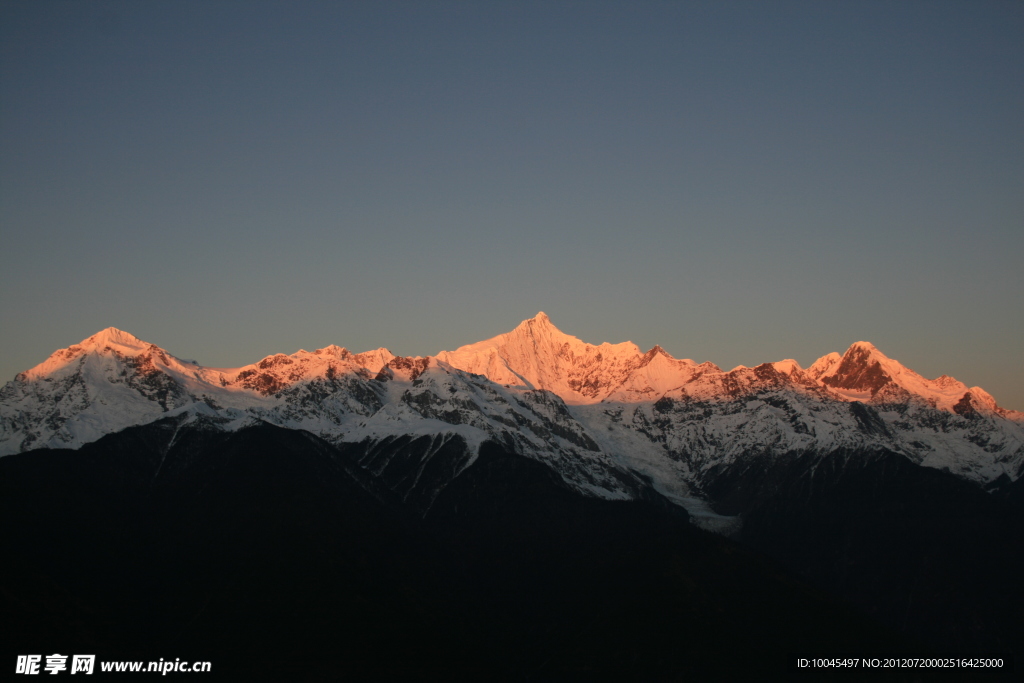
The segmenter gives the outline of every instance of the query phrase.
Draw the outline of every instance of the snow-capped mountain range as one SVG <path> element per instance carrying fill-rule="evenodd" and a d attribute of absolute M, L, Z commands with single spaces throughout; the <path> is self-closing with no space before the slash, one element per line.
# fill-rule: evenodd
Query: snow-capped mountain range
<path fill-rule="evenodd" d="M 750 462 L 812 453 L 823 458 L 835 453 L 893 451 L 920 465 L 942 469 L 980 485 L 1019 478 L 1024 470 L 1024 413 L 1001 408 L 987 392 L 945 376 L 929 381 L 865 342 L 855 342 L 844 354 L 828 353 L 805 370 L 793 359 L 725 371 L 713 364 L 676 359 L 657 346 L 646 352 L 631 343 L 591 345 L 558 330 L 543 312 L 504 335 L 428 357 L 398 357 L 383 348 L 357 354 L 336 346 L 271 356 L 239 368 L 210 368 L 177 358 L 161 348 L 115 328 L 105 329 L 22 373 L 0 390 L 0 456 L 41 448 L 74 448 L 128 427 L 170 417 L 229 431 L 259 421 L 311 432 L 333 443 L 384 444 L 404 436 L 429 437 L 430 443 L 411 475 L 418 480 L 434 453 L 453 440 L 465 451 L 448 476 L 470 467 L 481 444 L 490 439 L 515 452 L 548 464 L 578 491 L 606 498 L 634 498 L 648 487 L 686 507 L 697 522 L 713 527 L 731 524 L 711 511 L 704 490 L 721 469 Z M 363 463 L 371 470 L 388 464 Z"/>

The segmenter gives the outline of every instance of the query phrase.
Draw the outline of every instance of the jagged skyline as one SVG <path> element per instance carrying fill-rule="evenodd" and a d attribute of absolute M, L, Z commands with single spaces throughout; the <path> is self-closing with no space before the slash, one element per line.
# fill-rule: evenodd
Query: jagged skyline
<path fill-rule="evenodd" d="M 207 382 L 271 394 L 289 385 L 324 373 L 334 358 L 345 362 L 342 367 L 365 368 L 370 376 L 393 364 L 417 374 L 434 362 L 487 377 L 490 381 L 521 390 L 543 389 L 554 393 L 569 404 L 583 404 L 609 400 L 630 403 L 653 400 L 688 383 L 695 373 L 731 375 L 767 367 L 796 382 L 821 383 L 848 401 L 870 400 L 889 384 L 953 413 L 968 391 L 990 409 L 1002 407 L 983 387 L 967 385 L 946 373 L 930 379 L 889 357 L 869 341 L 855 341 L 843 353 L 829 352 L 805 367 L 793 358 L 722 368 L 712 362 L 674 357 L 658 344 L 645 351 L 632 342 L 592 344 L 560 330 L 542 310 L 503 334 L 433 354 L 410 356 L 392 353 L 386 346 L 356 352 L 336 344 L 312 350 L 301 349 L 291 354 L 276 352 L 249 363 L 227 367 L 206 366 L 193 359 L 182 360 L 163 347 L 115 327 L 106 328 L 71 346 L 55 350 L 46 360 L 16 375 L 18 380 L 36 380 L 47 376 L 86 354 L 114 351 L 131 356 L 141 353 L 160 354 L 163 364 Z M 306 364 L 312 357 L 321 357 L 311 376 L 307 367 L 289 380 L 270 378 L 271 388 L 240 379 L 284 362 Z M 589 388 L 587 374 L 596 371 L 602 375 L 603 389 Z M 632 376 L 640 367 L 645 369 L 639 387 Z M 569 352 L 572 364 L 559 366 L 558 359 Z M 573 366 L 581 359 L 587 359 L 583 370 Z"/>
<path fill-rule="evenodd" d="M 573 335 L 594 343 L 627 341 L 728 368 L 792 356 L 803 365 L 864 338 L 929 378 L 945 373 L 986 389 L 1008 408 L 1024 409 L 1020 254 L 1024 252 L 1024 139 L 1018 113 L 1024 109 L 1024 7 L 1017 3 L 481 3 L 441 4 L 129 2 L 42 3 L 0 5 L 0 212 L 5 260 L 0 276 L 0 383 L 103 327 L 116 326 L 216 367 L 335 343 L 359 351 L 387 344 L 400 355 L 426 355 L 497 334 L 542 309 Z"/>
<path fill-rule="evenodd" d="M 543 311 L 498 336 L 429 357 L 400 357 L 383 348 L 356 354 L 338 346 L 271 356 L 238 368 L 205 367 L 122 330 L 108 328 L 68 348 L 55 350 L 47 360 L 4 386 L 0 400 L 0 455 L 43 447 L 77 447 L 128 427 L 163 419 L 208 422 L 214 428 L 232 431 L 263 422 L 305 431 L 335 443 L 366 443 L 418 435 L 442 445 L 455 438 L 473 454 L 488 438 L 539 458 L 565 461 L 563 477 L 584 492 L 613 499 L 637 494 L 632 472 L 643 472 L 712 526 L 733 524 L 708 511 L 702 497 L 693 493 L 707 469 L 753 454 L 823 453 L 852 447 L 898 452 L 915 463 L 952 472 L 968 480 L 987 485 L 1020 476 L 1024 413 L 1002 408 L 982 387 L 970 387 L 947 375 L 928 380 L 864 341 L 851 345 L 842 356 L 830 352 L 805 369 L 792 359 L 724 370 L 711 363 L 673 358 L 659 346 L 645 352 L 631 343 L 593 345 L 560 331 Z"/>
<path fill-rule="evenodd" d="M 554 324 L 545 312 L 540 311 L 536 315 L 521 322 L 513 329 L 498 336 L 467 344 L 462 344 L 428 354 L 407 354 L 395 353 L 386 345 L 360 350 L 337 344 L 285 352 L 281 350 L 273 351 L 261 357 L 240 362 L 236 355 L 231 363 L 204 363 L 191 357 L 187 362 L 232 373 L 278 356 L 294 357 L 323 352 L 342 352 L 355 357 L 373 357 L 380 366 L 395 358 L 435 358 L 462 369 L 486 375 L 495 381 L 509 381 L 510 377 L 499 378 L 494 368 L 487 367 L 477 357 L 482 353 L 493 352 L 495 344 L 501 345 L 507 337 L 513 337 L 523 328 L 536 325 L 539 329 L 550 330 L 559 340 L 628 357 L 656 352 L 674 362 L 706 365 L 719 372 L 749 369 L 762 364 L 791 367 L 801 371 L 814 372 L 819 365 L 833 365 L 855 348 L 864 347 L 881 358 L 884 364 L 894 364 L 893 376 L 906 371 L 915 376 L 913 392 L 935 398 L 925 386 L 932 387 L 938 382 L 952 382 L 957 388 L 953 403 L 971 386 L 956 380 L 952 373 L 920 374 L 883 354 L 871 341 L 862 340 L 853 342 L 844 350 L 828 352 L 808 362 L 802 362 L 789 355 L 775 360 L 761 359 L 755 363 L 720 366 L 709 359 L 682 358 L 674 355 L 659 344 L 648 347 L 641 347 L 631 341 L 593 343 L 565 333 Z M 110 326 L 83 340 L 54 351 L 49 358 L 18 372 L 30 376 L 46 371 L 63 351 L 83 345 L 92 349 L 94 339 L 105 343 L 108 338 L 116 340 L 123 338 L 131 340 L 130 344 L 151 344 L 141 340 L 129 331 Z M 550 386 L 543 381 L 529 385 L 552 390 L 565 400 L 573 401 L 566 393 L 573 393 L 564 386 Z M 947 410 L 953 404 L 944 398 L 939 400 Z M 996 397 L 995 401 L 1005 408 L 1016 410 Z M 163 352 L 174 352 L 166 347 L 160 347 Z M 972 389 L 985 389 L 979 385 L 973 385 Z M 661 390 L 674 388 L 667 385 Z"/>

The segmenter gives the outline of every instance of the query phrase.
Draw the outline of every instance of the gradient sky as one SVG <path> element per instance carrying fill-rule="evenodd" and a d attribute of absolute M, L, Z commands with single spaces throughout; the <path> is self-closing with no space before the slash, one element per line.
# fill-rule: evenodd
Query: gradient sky
<path fill-rule="evenodd" d="M 804 365 L 863 338 L 929 378 L 945 373 L 989 390 L 1002 406 L 1024 409 L 1024 2 L 468 2 L 0 2 L 0 381 L 107 326 L 116 326 L 207 366 L 239 366 L 272 354 L 339 344 L 356 351 L 385 346 L 399 354 L 431 354 L 493 336 L 544 309 L 562 330 L 592 343 L 627 341 L 729 368 L 792 357 Z"/>

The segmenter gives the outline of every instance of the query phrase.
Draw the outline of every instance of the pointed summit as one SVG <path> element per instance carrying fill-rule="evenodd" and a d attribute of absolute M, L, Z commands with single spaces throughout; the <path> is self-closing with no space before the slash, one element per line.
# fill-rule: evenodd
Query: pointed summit
<path fill-rule="evenodd" d="M 872 397 L 886 384 L 893 380 L 893 373 L 888 372 L 893 364 L 900 365 L 884 356 L 871 342 L 857 341 L 849 347 L 839 362 L 823 374 L 820 378 L 823 384 L 832 388 L 856 392 L 867 392 Z"/>
<path fill-rule="evenodd" d="M 671 358 L 671 355 L 666 352 L 660 345 L 656 344 L 655 346 L 650 349 L 645 353 L 645 357 L 652 358 L 657 355 L 662 355 L 667 356 Z"/>
<path fill-rule="evenodd" d="M 900 396 L 914 395 L 936 407 L 951 410 L 969 389 L 963 383 L 944 375 L 935 380 L 927 379 L 898 361 L 887 356 L 870 342 L 860 341 L 851 345 L 837 363 L 831 356 L 820 359 L 815 366 L 830 358 L 832 363 L 822 364 L 823 371 L 818 378 L 822 383 L 852 400 L 869 400 L 882 392 L 880 399 L 891 400 Z"/>
<path fill-rule="evenodd" d="M 636 365 L 642 353 L 633 342 L 593 345 L 560 331 L 543 311 L 533 317 L 523 321 L 510 332 L 473 344 L 461 347 L 452 352 L 444 351 L 438 354 L 438 359 L 460 369 L 482 375 L 497 383 L 525 389 L 542 389 L 551 391 L 569 403 L 594 403 L 621 381 L 626 368 Z"/>
<path fill-rule="evenodd" d="M 103 355 L 113 351 L 126 356 L 135 356 L 155 346 L 140 339 L 129 333 L 114 327 L 108 327 L 67 348 L 59 349 L 51 354 L 46 360 L 23 373 L 18 374 L 20 378 L 29 379 L 45 376 L 62 368 L 84 355 L 91 354 Z"/>
<path fill-rule="evenodd" d="M 108 327 L 83 340 L 78 346 L 90 350 L 103 349 L 107 347 L 116 347 L 131 349 L 133 352 L 147 348 L 151 345 L 128 332 L 112 327 Z"/>
<path fill-rule="evenodd" d="M 885 357 L 879 349 L 875 345 L 868 341 L 857 341 L 850 346 L 844 355 L 844 357 L 852 352 L 866 353 L 869 354 L 877 354 Z"/>
<path fill-rule="evenodd" d="M 534 317 L 524 320 L 512 330 L 514 332 L 518 331 L 539 330 L 549 329 L 560 333 L 560 331 L 552 322 L 547 314 L 542 311 L 537 313 Z"/>

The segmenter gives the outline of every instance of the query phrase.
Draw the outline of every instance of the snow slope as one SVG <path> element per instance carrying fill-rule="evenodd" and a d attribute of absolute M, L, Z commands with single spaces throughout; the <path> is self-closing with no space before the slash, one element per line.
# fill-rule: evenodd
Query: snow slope
<path fill-rule="evenodd" d="M 647 486 L 689 509 L 695 520 L 711 528 L 728 529 L 735 521 L 714 515 L 701 491 L 722 468 L 741 466 L 752 459 L 858 451 L 896 451 L 918 464 L 947 470 L 978 484 L 1018 479 L 1024 468 L 1024 414 L 1000 408 L 988 393 L 945 376 L 929 381 L 864 341 L 853 344 L 843 355 L 828 353 L 805 370 L 793 359 L 724 371 L 713 364 L 676 359 L 657 346 L 645 352 L 632 343 L 591 345 L 562 332 L 542 312 L 505 334 L 430 357 L 396 357 L 384 348 L 357 354 L 337 346 L 272 356 L 239 368 L 209 368 L 177 358 L 161 348 L 111 327 L 51 356 L 0 389 L 0 456 L 43 447 L 77 447 L 114 431 L 185 412 L 231 429 L 255 420 L 310 431 L 336 443 L 380 442 L 406 435 L 462 439 L 470 451 L 462 467 L 471 465 L 478 446 L 487 439 L 552 466 L 570 486 L 606 498 L 636 497 Z"/>

